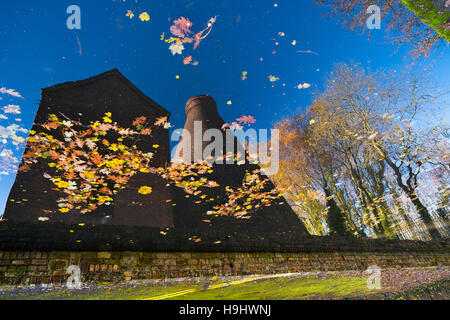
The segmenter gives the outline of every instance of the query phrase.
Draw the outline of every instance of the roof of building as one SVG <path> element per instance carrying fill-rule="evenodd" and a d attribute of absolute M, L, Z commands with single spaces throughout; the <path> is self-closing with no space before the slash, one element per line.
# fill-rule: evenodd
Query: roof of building
<path fill-rule="evenodd" d="M 159 112 L 166 115 L 170 115 L 170 112 L 157 103 L 146 95 L 140 90 L 129 80 L 116 68 L 108 71 L 92 77 L 82 80 L 74 81 L 70 81 L 59 84 L 42 89 L 42 91 L 52 91 L 61 90 L 69 88 L 85 86 L 95 81 L 109 77 L 118 77 L 122 81 L 128 86 L 139 96 L 145 101 L 149 104 L 156 108 Z"/>

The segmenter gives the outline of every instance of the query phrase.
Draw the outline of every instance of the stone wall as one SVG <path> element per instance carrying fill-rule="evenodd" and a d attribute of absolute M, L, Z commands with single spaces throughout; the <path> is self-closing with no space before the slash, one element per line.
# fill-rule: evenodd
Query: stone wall
<path fill-rule="evenodd" d="M 37 284 L 48 283 L 57 284 L 64 283 L 67 279 L 67 266 L 72 265 L 79 265 L 83 282 L 97 282 L 101 281 L 116 282 L 127 280 L 209 276 L 262 274 L 317 271 L 352 270 L 366 270 L 369 265 L 377 265 L 382 268 L 442 266 L 449 266 L 450 253 L 430 252 L 398 252 L 392 253 L 374 252 L 370 253 L 360 252 L 334 252 L 260 253 L 192 252 L 105 252 L 83 251 L 79 252 L 59 251 L 0 251 L 0 284 Z"/>
<path fill-rule="evenodd" d="M 331 237 L 320 237 L 275 233 L 263 238 L 258 234 L 247 233 L 244 229 L 225 240 L 219 229 L 212 233 L 210 238 L 204 238 L 199 242 L 190 241 L 188 233 L 175 233 L 161 234 L 159 229 L 146 227 L 49 225 L 45 223 L 16 225 L 5 222 L 0 224 L 0 284 L 33 284 L 49 283 L 58 284 L 67 281 L 67 268 L 71 265 L 79 265 L 83 282 L 92 281 L 96 282 L 101 281 L 115 282 L 134 279 L 153 279 L 201 276 L 262 274 L 315 271 L 350 270 L 366 270 L 369 265 L 377 265 L 382 268 L 404 267 L 449 266 L 450 245 L 448 241 L 432 242 L 380 239 L 366 239 Z M 220 243 L 215 241 L 222 238 Z"/>

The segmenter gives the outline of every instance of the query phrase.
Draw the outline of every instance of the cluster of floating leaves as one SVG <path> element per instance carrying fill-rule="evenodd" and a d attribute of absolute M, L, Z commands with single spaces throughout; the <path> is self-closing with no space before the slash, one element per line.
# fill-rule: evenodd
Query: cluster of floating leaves
<path fill-rule="evenodd" d="M 195 33 L 191 30 L 193 23 L 188 19 L 184 17 L 181 17 L 173 21 L 173 25 L 169 28 L 171 36 L 166 39 L 164 31 L 159 39 L 169 44 L 170 44 L 169 49 L 173 56 L 177 54 L 182 55 L 186 44 L 193 44 L 194 51 L 206 37 L 211 33 L 213 26 L 216 21 L 217 17 L 210 18 L 206 24 L 206 27 L 200 31 Z M 195 66 L 199 64 L 198 61 L 193 60 L 192 55 L 190 55 L 183 58 L 183 64 L 187 65 L 190 64 Z M 139 15 L 139 19 L 144 22 L 150 21 L 150 15 L 146 12 L 141 12 Z M 127 10 L 126 15 L 129 19 L 133 19 L 135 15 L 132 10 Z"/>
<path fill-rule="evenodd" d="M 18 171 L 27 171 L 41 159 L 45 159 L 49 173 L 45 172 L 44 177 L 52 182 L 54 186 L 53 190 L 62 192 L 66 195 L 58 200 L 59 211 L 64 213 L 74 209 L 84 213 L 90 212 L 102 205 L 110 205 L 113 201 L 113 195 L 125 187 L 130 178 L 139 172 L 148 172 L 153 153 L 145 153 L 139 150 L 135 144 L 139 136 L 150 135 L 152 131 L 151 126 L 145 117 L 140 117 L 134 120 L 131 128 L 122 128 L 112 121 L 110 112 L 105 114 L 101 121 L 92 122 L 88 127 L 76 121 L 68 119 L 62 115 L 50 114 L 47 123 L 37 125 L 37 131 L 31 130 L 27 143 L 27 148 Z M 151 188 L 144 186 L 138 191 L 143 194 L 151 193 Z M 162 125 L 166 118 L 158 121 L 156 125 Z M 154 144 L 155 149 L 159 146 Z"/>
<path fill-rule="evenodd" d="M 173 24 L 170 28 L 171 36 L 165 40 L 165 34 L 163 33 L 161 37 L 166 43 L 170 44 L 169 49 L 173 56 L 174 55 L 178 54 L 182 55 L 185 49 L 185 45 L 189 44 L 193 44 L 193 48 L 194 50 L 198 47 L 202 40 L 206 38 L 211 32 L 214 24 L 216 21 L 216 17 L 211 18 L 207 23 L 205 28 L 199 32 L 195 33 L 191 30 L 193 23 L 188 19 L 184 17 L 180 17 L 179 19 L 174 20 Z M 198 65 L 198 61 L 193 61 L 191 54 L 190 56 L 186 56 L 183 60 L 183 63 L 186 64 Z"/>
<path fill-rule="evenodd" d="M 164 178 L 177 187 L 183 189 L 186 194 L 186 197 L 190 197 L 193 203 L 200 204 L 207 202 L 220 202 L 210 190 L 221 187 L 226 191 L 226 197 L 227 201 L 221 201 L 221 203 L 213 206 L 212 210 L 207 212 L 208 215 L 217 216 L 229 216 L 248 219 L 250 213 L 264 206 L 271 206 L 274 200 L 278 199 L 280 196 L 276 190 L 266 190 L 269 179 L 261 176 L 259 168 L 250 172 L 247 171 L 240 187 L 235 188 L 228 186 L 220 186 L 214 179 L 214 170 L 213 166 L 205 161 L 196 163 L 173 163 L 169 168 L 158 168 L 158 173 Z M 224 156 L 224 160 L 228 159 L 228 156 Z M 212 222 L 209 220 L 204 220 L 204 222 Z M 236 161 L 238 156 L 233 159 Z"/>
<path fill-rule="evenodd" d="M 139 15 L 139 19 L 144 22 L 145 22 L 150 20 L 150 15 L 146 12 L 141 12 Z M 126 16 L 130 18 L 131 19 L 133 19 L 135 15 L 133 11 L 132 10 L 128 10 L 126 14 Z"/>
<path fill-rule="evenodd" d="M 242 185 L 237 188 L 226 187 L 226 191 L 229 199 L 227 203 L 215 206 L 212 211 L 207 212 L 210 215 L 224 215 L 247 219 L 251 218 L 250 213 L 263 207 L 271 206 L 275 200 L 282 196 L 275 190 L 265 191 L 269 178 L 263 178 L 260 174 L 260 169 L 250 172 L 246 172 Z"/>
<path fill-rule="evenodd" d="M 198 47 L 202 40 L 206 38 L 211 32 L 218 16 L 209 19 L 204 29 L 198 32 L 194 32 L 190 29 L 193 27 L 193 23 L 187 18 L 182 16 L 179 18 L 174 20 L 169 29 L 170 35 L 167 39 L 165 31 L 161 35 L 160 40 L 164 41 L 169 44 L 169 49 L 172 55 L 183 55 L 187 45 L 192 43 L 194 51 Z M 192 65 L 196 66 L 200 63 L 193 59 L 192 55 L 185 55 L 182 60 L 184 65 Z M 144 22 L 149 21 L 151 16 L 146 12 L 141 12 L 139 15 L 139 19 Z M 275 87 L 275 82 L 280 81 L 279 77 L 270 74 L 268 77 L 272 87 Z M 276 47 L 280 44 L 280 41 L 286 37 L 285 32 L 278 32 L 277 34 L 281 39 L 274 39 Z M 294 88 L 301 89 L 307 89 L 312 86 L 308 83 L 301 83 Z M 132 10 L 128 10 L 126 16 L 133 20 L 135 15 Z M 310 50 L 298 50 L 299 53 L 308 53 L 318 55 L 318 53 Z M 246 81 L 248 73 L 247 71 L 242 71 L 241 79 Z M 297 40 L 293 39 L 290 43 L 293 47 L 297 46 Z M 271 54 L 276 54 L 277 50 L 273 50 Z M 231 105 L 231 100 L 226 103 Z M 261 56 L 260 60 L 262 63 L 263 59 Z M 177 74 L 176 79 L 180 78 Z M 240 128 L 237 124 L 235 127 Z"/>
<path fill-rule="evenodd" d="M 140 137 L 150 135 L 154 126 L 170 128 L 167 117 L 160 117 L 151 125 L 145 116 L 134 119 L 131 128 L 122 128 L 112 120 L 112 114 L 107 112 L 100 121 L 92 122 L 88 125 L 69 119 L 63 114 L 50 114 L 46 123 L 38 124 L 31 132 L 19 171 L 27 171 L 42 160 L 47 169 L 42 176 L 53 184 L 52 190 L 65 194 L 58 199 L 59 212 L 66 213 L 75 210 L 84 213 L 92 212 L 100 206 L 113 204 L 115 194 L 126 187 L 131 177 L 138 173 L 150 173 L 159 175 L 186 193 L 186 197 L 196 204 L 212 202 L 216 204 L 208 214 L 218 216 L 223 215 L 246 219 L 252 210 L 271 205 L 271 201 L 279 196 L 273 191 L 264 191 L 267 179 L 262 179 L 259 170 L 248 172 L 239 188 L 232 188 L 228 186 L 220 186 L 214 179 L 213 166 L 205 162 L 189 164 L 183 163 L 174 163 L 170 166 L 157 168 L 152 166 L 153 153 L 145 153 L 137 148 L 136 143 Z M 221 187 L 226 191 L 227 198 L 219 201 L 209 190 Z M 143 195 L 152 194 L 152 188 L 148 186 L 140 186 L 137 192 Z M 251 118 L 244 117 L 241 121 L 252 122 Z M 152 148 L 156 149 L 160 146 L 155 144 Z"/>

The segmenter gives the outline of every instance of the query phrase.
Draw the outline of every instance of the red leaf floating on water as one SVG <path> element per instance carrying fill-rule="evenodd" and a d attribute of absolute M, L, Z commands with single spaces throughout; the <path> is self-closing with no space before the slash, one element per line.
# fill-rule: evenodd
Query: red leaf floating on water
<path fill-rule="evenodd" d="M 178 26 L 174 25 L 173 24 L 170 28 L 170 32 L 175 36 L 177 37 L 184 38 L 185 36 L 183 31 Z"/>
<path fill-rule="evenodd" d="M 198 47 L 202 39 L 201 39 L 203 32 L 203 31 L 200 32 L 194 35 L 195 42 L 194 45 L 194 50 Z"/>
<path fill-rule="evenodd" d="M 174 25 L 179 29 L 186 34 L 189 34 L 193 32 L 189 29 L 191 28 L 193 24 L 187 19 L 183 17 L 180 17 L 180 18 L 174 21 Z"/>
<path fill-rule="evenodd" d="M 183 61 L 184 64 L 186 65 L 191 63 L 192 61 L 192 56 L 187 56 L 189 57 L 185 57 Z"/>
<path fill-rule="evenodd" d="M 256 119 L 252 116 L 251 115 L 247 116 L 243 115 L 245 116 L 239 117 L 241 118 L 236 119 L 239 123 L 250 124 L 255 123 L 256 121 Z"/>

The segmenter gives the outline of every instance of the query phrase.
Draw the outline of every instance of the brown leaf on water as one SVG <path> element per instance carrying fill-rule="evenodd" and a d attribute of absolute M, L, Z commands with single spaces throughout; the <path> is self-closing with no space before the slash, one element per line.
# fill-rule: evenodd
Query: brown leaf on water
<path fill-rule="evenodd" d="M 72 180 L 75 179 L 76 175 L 74 172 L 70 171 L 68 172 L 63 176 L 68 180 Z"/>
<path fill-rule="evenodd" d="M 129 135 L 136 134 L 136 132 L 128 128 L 124 129 L 122 129 L 118 131 L 119 134 L 123 136 Z"/>
<path fill-rule="evenodd" d="M 90 139 L 86 139 L 85 142 L 87 147 L 91 150 L 95 149 L 97 146 L 95 142 L 94 142 Z"/>
<path fill-rule="evenodd" d="M 99 190 L 99 191 L 104 194 L 112 194 L 111 190 L 109 188 L 105 187 L 104 187 Z"/>
<path fill-rule="evenodd" d="M 83 148 L 84 144 L 84 141 L 78 138 L 77 139 L 76 137 L 75 142 L 79 148 Z"/>
<path fill-rule="evenodd" d="M 164 125 L 167 121 L 168 118 L 166 117 L 168 116 L 165 116 L 157 118 L 155 123 L 153 124 L 156 126 L 160 126 Z"/>
<path fill-rule="evenodd" d="M 130 177 L 122 176 L 118 176 L 117 178 L 116 176 L 115 182 L 121 184 L 126 184 L 128 182 L 129 178 Z"/>
<path fill-rule="evenodd" d="M 56 122 L 49 122 L 45 124 L 40 125 L 47 130 L 55 129 L 59 127 L 59 123 L 55 121 Z"/>
<path fill-rule="evenodd" d="M 135 126 L 143 125 L 147 120 L 148 119 L 144 116 L 142 116 L 137 118 L 133 121 L 132 125 Z"/>
<path fill-rule="evenodd" d="M 51 158 L 55 160 L 59 159 L 60 157 L 61 159 L 61 155 L 54 151 L 55 150 L 50 150 L 49 153 Z"/>
<path fill-rule="evenodd" d="M 209 187 L 213 188 L 221 186 L 216 182 L 214 181 L 209 181 L 208 183 L 208 187 Z"/>
<path fill-rule="evenodd" d="M 98 131 L 106 131 L 110 130 L 113 126 L 109 124 L 101 123 L 103 124 L 101 124 L 97 127 Z"/>
<path fill-rule="evenodd" d="M 81 137 L 85 137 L 87 135 L 91 135 L 92 134 L 92 130 L 90 129 L 89 129 L 85 131 L 79 136 Z"/>
<path fill-rule="evenodd" d="M 71 162 L 74 160 L 70 157 L 69 157 L 66 159 L 58 161 L 58 163 L 61 167 L 62 166 L 72 163 Z"/>
<path fill-rule="evenodd" d="M 26 171 L 32 170 L 30 169 L 32 168 L 28 165 L 21 165 L 18 169 L 19 172 Z"/>
<path fill-rule="evenodd" d="M 151 128 L 146 128 L 140 131 L 142 132 L 139 132 L 143 135 L 150 135 L 152 131 Z"/>
<path fill-rule="evenodd" d="M 101 163 L 102 161 L 102 156 L 100 154 L 96 153 L 91 156 L 91 161 L 95 164 L 97 165 Z"/>
<path fill-rule="evenodd" d="M 75 149 L 74 151 L 73 149 L 73 154 L 76 156 L 82 156 L 86 153 L 85 152 L 81 150 Z"/>

